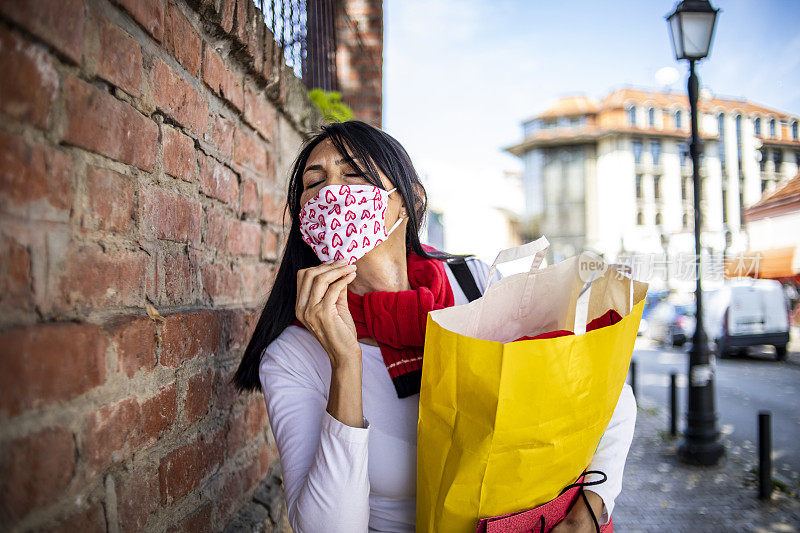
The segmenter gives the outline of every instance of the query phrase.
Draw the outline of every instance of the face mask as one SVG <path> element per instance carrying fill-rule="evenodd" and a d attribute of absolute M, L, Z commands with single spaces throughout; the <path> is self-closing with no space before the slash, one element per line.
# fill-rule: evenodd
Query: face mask
<path fill-rule="evenodd" d="M 387 233 L 385 225 L 385 214 L 389 196 L 396 188 L 388 191 L 372 185 L 332 185 L 321 188 L 300 210 L 300 229 L 303 239 L 323 262 L 330 260 L 346 260 L 348 264 L 352 264 L 385 240 L 403 222 L 401 217 Z"/>

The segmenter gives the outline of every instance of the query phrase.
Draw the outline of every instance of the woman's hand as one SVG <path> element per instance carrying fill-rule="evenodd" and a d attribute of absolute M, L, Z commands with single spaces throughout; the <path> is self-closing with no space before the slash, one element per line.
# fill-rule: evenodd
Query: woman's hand
<path fill-rule="evenodd" d="M 347 265 L 343 262 L 321 264 L 317 266 L 299 270 L 297 276 L 297 293 L 295 313 L 297 317 L 317 338 L 330 358 L 333 370 L 355 363 L 361 364 L 361 351 L 358 342 L 355 324 L 350 313 L 347 298 L 347 285 L 355 279 L 356 265 Z"/>
<path fill-rule="evenodd" d="M 576 501 L 572 508 L 565 518 L 552 529 L 550 533 L 595 533 L 596 530 L 594 522 L 584 501 L 579 492 L 577 495 L 578 501 Z M 597 494 L 589 490 L 584 490 L 585 494 L 599 523 L 601 517 L 604 504 L 602 498 Z"/>

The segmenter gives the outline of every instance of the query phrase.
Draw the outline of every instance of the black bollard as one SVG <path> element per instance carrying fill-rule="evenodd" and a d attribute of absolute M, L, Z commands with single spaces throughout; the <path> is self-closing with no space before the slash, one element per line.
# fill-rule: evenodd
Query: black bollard
<path fill-rule="evenodd" d="M 772 480 L 771 439 L 771 416 L 769 411 L 759 411 L 758 418 L 759 442 L 759 499 L 770 499 L 773 487 Z"/>
<path fill-rule="evenodd" d="M 636 396 L 636 361 L 631 359 L 630 368 L 630 385 L 632 389 L 634 396 Z"/>
<path fill-rule="evenodd" d="M 677 374 L 673 371 L 670 376 L 670 433 L 672 436 L 676 436 L 677 430 L 677 415 L 678 411 L 677 406 Z"/>

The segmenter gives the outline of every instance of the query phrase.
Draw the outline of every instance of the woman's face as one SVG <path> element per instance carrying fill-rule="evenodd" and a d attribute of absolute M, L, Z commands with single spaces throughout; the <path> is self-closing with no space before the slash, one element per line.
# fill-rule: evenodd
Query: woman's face
<path fill-rule="evenodd" d="M 331 185 L 366 184 L 371 185 L 364 175 L 360 174 L 359 170 L 348 161 L 343 158 L 329 139 L 325 139 L 316 146 L 310 154 L 302 175 L 303 190 L 300 199 L 301 206 L 313 197 L 321 188 Z M 386 210 L 385 223 L 388 228 L 393 226 L 404 207 L 401 194 L 396 190 L 389 195 L 389 202 Z M 391 190 L 394 186 L 388 178 L 378 168 L 378 172 L 382 185 L 387 190 Z M 394 233 L 405 234 L 399 227 Z M 358 161 L 362 167 L 366 166 L 364 162 Z"/>

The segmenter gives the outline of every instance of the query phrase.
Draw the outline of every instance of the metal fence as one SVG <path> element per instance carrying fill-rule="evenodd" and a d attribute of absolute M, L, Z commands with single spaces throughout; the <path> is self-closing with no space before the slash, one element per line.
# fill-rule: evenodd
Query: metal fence
<path fill-rule="evenodd" d="M 341 8 L 338 0 L 253 0 L 263 13 L 267 27 L 271 30 L 283 53 L 283 59 L 308 89 L 319 88 L 329 91 L 338 89 L 338 80 L 336 70 L 336 22 L 337 10 Z M 346 11 L 342 9 L 340 13 L 347 17 Z"/>

